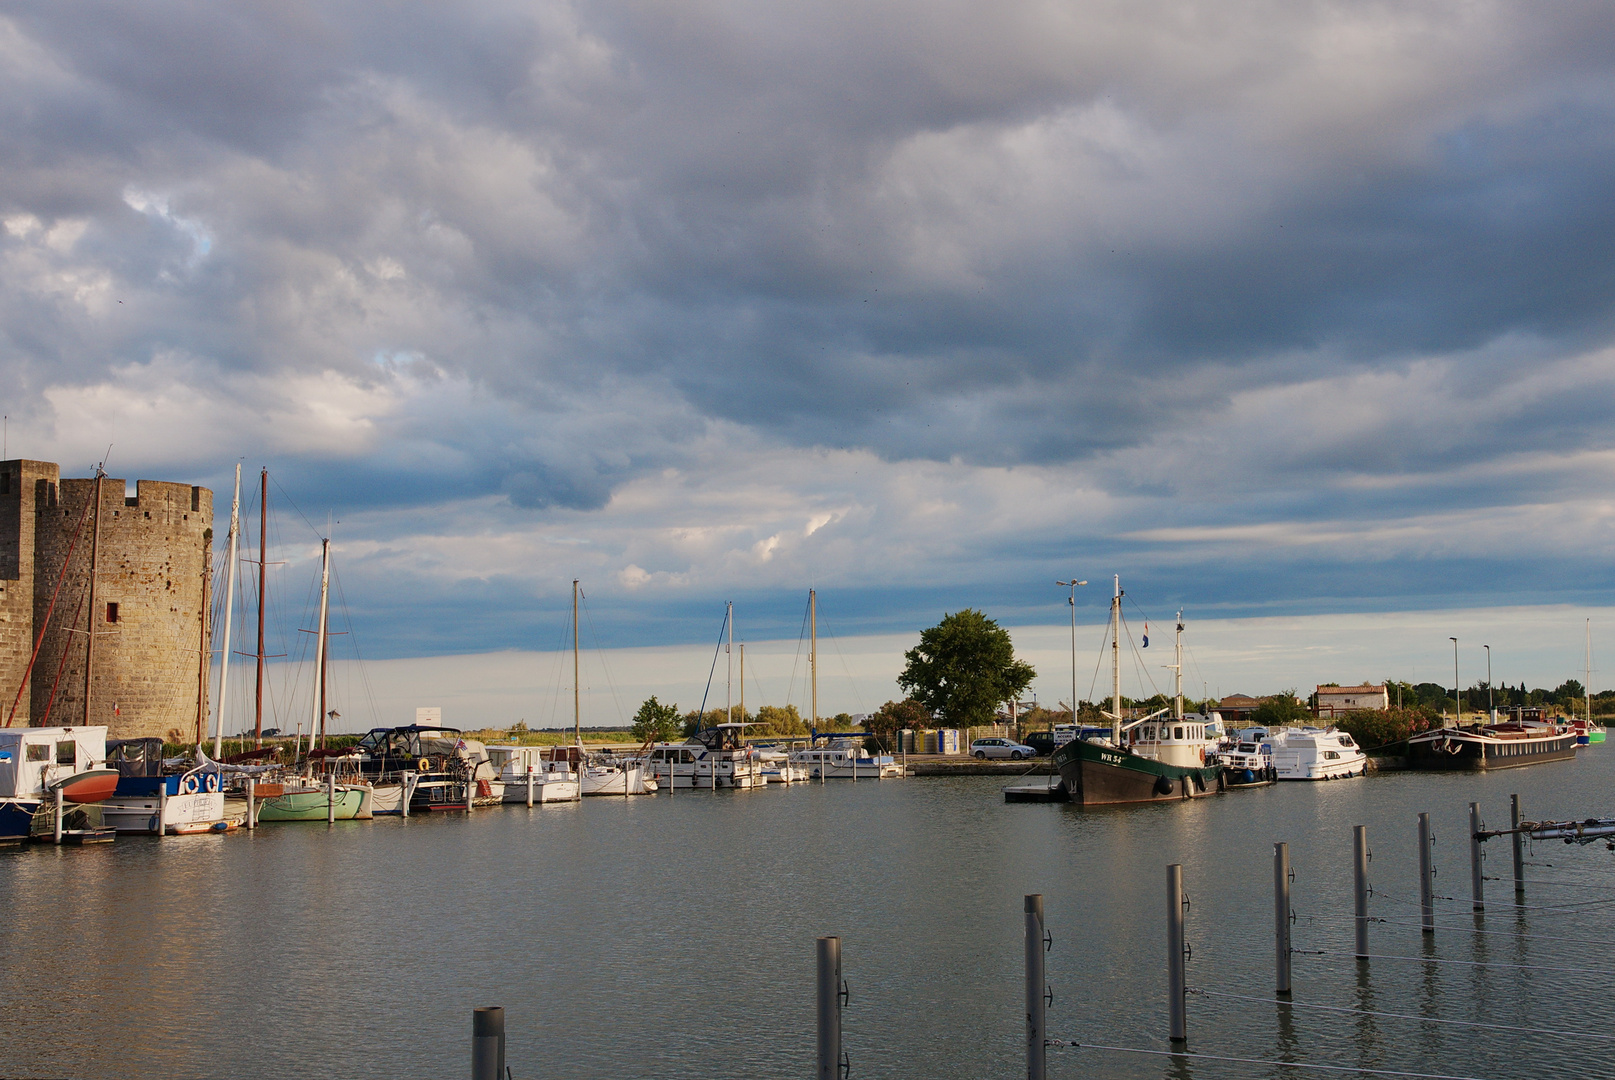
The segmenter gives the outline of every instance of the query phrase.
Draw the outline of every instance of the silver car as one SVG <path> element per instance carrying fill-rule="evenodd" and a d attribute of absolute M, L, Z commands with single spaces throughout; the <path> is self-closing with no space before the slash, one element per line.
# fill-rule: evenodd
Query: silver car
<path fill-rule="evenodd" d="M 1036 755 L 1035 749 L 1006 738 L 990 737 L 974 740 L 971 745 L 971 753 L 976 759 L 998 758 L 1007 758 L 1013 760 L 1022 760 Z"/>

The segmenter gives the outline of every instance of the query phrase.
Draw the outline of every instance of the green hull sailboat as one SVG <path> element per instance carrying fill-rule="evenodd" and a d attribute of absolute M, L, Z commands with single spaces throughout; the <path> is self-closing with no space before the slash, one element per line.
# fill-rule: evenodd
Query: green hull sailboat
<path fill-rule="evenodd" d="M 328 821 L 328 794 L 324 789 L 297 790 L 264 799 L 258 810 L 257 820 L 262 822 L 283 821 Z M 367 815 L 367 792 L 361 788 L 339 787 L 335 794 L 335 818 L 339 820 L 352 820 Z"/>

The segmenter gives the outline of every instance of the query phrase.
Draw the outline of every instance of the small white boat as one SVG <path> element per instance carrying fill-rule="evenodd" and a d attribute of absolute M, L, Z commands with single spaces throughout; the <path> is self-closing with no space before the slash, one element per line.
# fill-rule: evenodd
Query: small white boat
<path fill-rule="evenodd" d="M 659 789 L 656 779 L 650 775 L 644 765 L 635 761 L 611 761 L 606 758 L 582 765 L 580 772 L 581 790 L 583 796 L 621 796 L 653 793 Z"/>
<path fill-rule="evenodd" d="M 1250 736 L 1248 732 L 1237 732 L 1222 739 L 1215 749 L 1207 752 L 1207 763 L 1222 765 L 1224 786 L 1231 788 L 1262 786 L 1276 782 L 1278 778 L 1273 762 L 1271 749 Z"/>
<path fill-rule="evenodd" d="M 640 760 L 653 782 L 678 788 L 713 789 L 747 789 L 766 786 L 768 780 L 764 773 L 760 752 L 744 744 L 740 739 L 746 723 L 726 723 L 703 729 L 682 744 L 660 744 Z"/>
<path fill-rule="evenodd" d="M 889 755 L 871 755 L 853 739 L 836 739 L 824 746 L 806 748 L 793 752 L 789 758 L 789 763 L 805 768 L 809 779 L 876 779 L 900 777 L 904 775 L 902 765 Z"/>
<path fill-rule="evenodd" d="M 492 785 L 505 803 L 542 803 L 577 801 L 581 796 L 580 780 L 568 761 L 547 760 L 544 753 L 547 748 L 538 746 L 504 745 L 486 747 L 488 762 L 496 772 Z"/>
<path fill-rule="evenodd" d="M 1315 781 L 1342 779 L 1367 774 L 1367 756 L 1355 743 L 1351 736 L 1334 728 L 1303 727 L 1266 730 L 1257 728 L 1241 734 L 1257 738 L 1261 746 L 1269 751 L 1279 780 Z"/>
<path fill-rule="evenodd" d="M 768 783 L 781 783 L 788 784 L 809 780 L 809 770 L 806 765 L 791 762 L 789 753 L 778 749 L 757 749 L 758 760 L 761 767 L 763 779 Z"/>
<path fill-rule="evenodd" d="M 226 815 L 222 776 L 204 754 L 189 770 L 164 776 L 163 741 L 155 737 L 107 741 L 107 766 L 120 773 L 115 794 L 100 805 L 102 825 L 122 833 L 151 833 L 184 834 L 217 831 L 235 824 Z"/>

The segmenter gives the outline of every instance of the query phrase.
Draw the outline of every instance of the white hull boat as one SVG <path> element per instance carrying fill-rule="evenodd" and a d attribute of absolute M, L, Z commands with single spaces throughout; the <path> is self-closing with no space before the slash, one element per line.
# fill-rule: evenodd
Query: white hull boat
<path fill-rule="evenodd" d="M 1277 778 L 1281 781 L 1326 781 L 1366 775 L 1368 757 L 1355 743 L 1351 736 L 1334 728 L 1323 729 L 1307 727 L 1277 729 L 1261 733 L 1259 740 L 1261 747 L 1270 753 Z M 1240 733 L 1255 736 L 1257 731 Z"/>
<path fill-rule="evenodd" d="M 805 770 L 808 779 L 879 779 L 900 777 L 905 774 L 902 765 L 889 755 L 872 756 L 848 740 L 826 746 L 795 751 L 790 755 L 789 763 Z"/>

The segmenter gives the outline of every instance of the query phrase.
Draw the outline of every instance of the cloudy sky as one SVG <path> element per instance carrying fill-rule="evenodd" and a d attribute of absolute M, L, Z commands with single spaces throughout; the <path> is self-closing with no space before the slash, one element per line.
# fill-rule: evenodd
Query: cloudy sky
<path fill-rule="evenodd" d="M 1615 26 L 1606 3 L 868 3 L 187 3 L 0 5 L 0 361 L 10 454 L 53 460 L 82 476 L 108 451 L 112 475 L 203 482 L 226 495 L 231 465 L 269 466 L 289 608 L 302 604 L 318 532 L 334 531 L 351 625 L 373 658 L 552 649 L 580 577 L 603 645 L 641 648 L 711 641 L 731 597 L 754 638 L 794 639 L 811 585 L 842 636 L 906 635 L 967 604 L 1015 625 L 1061 624 L 1068 614 L 1055 577 L 1089 577 L 1080 618 L 1103 619 L 1106 575 L 1119 572 L 1144 614 L 1227 619 L 1611 604 L 1611 479 L 1615 456 Z"/>

